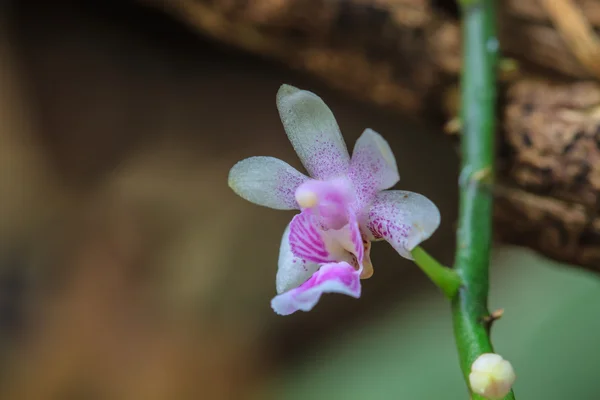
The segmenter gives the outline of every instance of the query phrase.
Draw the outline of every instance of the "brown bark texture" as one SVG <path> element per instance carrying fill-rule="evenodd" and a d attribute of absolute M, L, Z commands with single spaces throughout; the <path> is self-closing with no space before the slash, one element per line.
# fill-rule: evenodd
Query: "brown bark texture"
<path fill-rule="evenodd" d="M 500 46 L 504 55 L 516 61 L 511 69 L 502 72 L 501 108 L 498 115 L 502 134 L 499 155 L 500 178 L 495 188 L 497 194 L 496 217 L 497 235 L 503 241 L 529 246 L 555 259 L 600 271 L 600 86 L 596 81 L 600 76 L 600 41 L 595 33 L 600 27 L 600 2 L 593 0 L 506 0 L 499 3 Z M 457 113 L 457 77 L 460 70 L 460 27 L 458 15 L 453 14 L 452 3 L 429 0 L 258 0 L 142 0 L 146 4 L 162 8 L 194 29 L 219 41 L 284 63 L 290 67 L 313 75 L 339 90 L 381 106 L 421 117 L 442 116 L 451 122 Z M 446 127 L 458 131 L 461 125 L 455 120 Z"/>

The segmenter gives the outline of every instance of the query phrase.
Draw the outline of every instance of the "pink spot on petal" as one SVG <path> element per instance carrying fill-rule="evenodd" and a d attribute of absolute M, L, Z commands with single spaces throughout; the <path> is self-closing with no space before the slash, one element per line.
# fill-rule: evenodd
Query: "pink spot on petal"
<path fill-rule="evenodd" d="M 405 248 L 413 229 L 411 225 L 407 223 L 406 210 L 393 203 L 383 202 L 375 202 L 371 208 L 369 215 L 368 228 L 375 239 L 384 239 L 389 242 L 397 249 Z"/>

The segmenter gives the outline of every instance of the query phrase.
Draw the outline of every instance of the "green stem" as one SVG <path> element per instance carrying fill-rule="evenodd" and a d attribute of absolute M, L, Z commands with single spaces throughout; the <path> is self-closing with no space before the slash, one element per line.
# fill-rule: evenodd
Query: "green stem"
<path fill-rule="evenodd" d="M 453 270 L 440 264 L 439 262 L 432 257 L 421 247 L 417 247 L 411 251 L 414 261 L 421 269 L 444 293 L 447 297 L 451 299 L 455 297 L 462 283 L 460 276 Z"/>
<path fill-rule="evenodd" d="M 457 233 L 457 249 L 455 263 L 455 270 L 463 280 L 463 284 L 452 302 L 453 321 L 461 368 L 468 385 L 471 365 L 480 354 L 493 352 L 488 330 L 489 326 L 484 320 L 489 314 L 487 306 L 489 283 L 489 264 L 492 229 L 492 193 L 490 188 L 493 178 L 494 141 L 495 125 L 497 54 L 496 19 L 493 0 L 460 0 L 463 28 L 463 66 L 461 98 L 461 107 L 463 127 L 462 144 L 462 179 L 460 197 L 459 227 Z M 515 399 L 512 391 L 504 400 Z M 472 393 L 472 400 L 484 399 Z"/>

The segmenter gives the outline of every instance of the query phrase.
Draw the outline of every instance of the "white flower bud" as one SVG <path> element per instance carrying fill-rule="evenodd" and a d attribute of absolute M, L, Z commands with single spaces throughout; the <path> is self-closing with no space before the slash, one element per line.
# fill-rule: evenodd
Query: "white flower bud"
<path fill-rule="evenodd" d="M 499 354 L 487 353 L 478 357 L 472 365 L 469 377 L 470 385 L 473 392 L 489 399 L 501 399 L 509 393 L 516 377 L 513 367 L 508 361 L 503 359 Z"/>

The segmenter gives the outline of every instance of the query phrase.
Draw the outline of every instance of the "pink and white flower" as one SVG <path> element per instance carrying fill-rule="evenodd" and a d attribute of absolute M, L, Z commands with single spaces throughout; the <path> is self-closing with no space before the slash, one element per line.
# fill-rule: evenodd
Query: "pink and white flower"
<path fill-rule="evenodd" d="M 440 224 L 440 212 L 428 198 L 416 193 L 389 189 L 400 180 L 395 158 L 387 142 L 377 133 L 367 128 L 356 142 L 351 158 L 331 110 L 316 94 L 284 84 L 277 93 L 277 107 L 287 135 L 309 175 L 304 175 L 283 161 L 272 157 L 252 157 L 238 162 L 229 173 L 229 186 L 241 197 L 256 204 L 280 210 L 298 209 L 302 211 L 294 217 L 284 232 L 281 244 L 276 282 L 277 295 L 270 303 L 277 314 L 287 315 L 299 310 L 308 311 L 316 305 L 322 293 L 340 293 L 359 298 L 361 291 L 360 279 L 369 278 L 374 273 L 369 254 L 371 241 L 387 240 L 401 256 L 411 259 L 411 250 L 431 236 Z"/>

